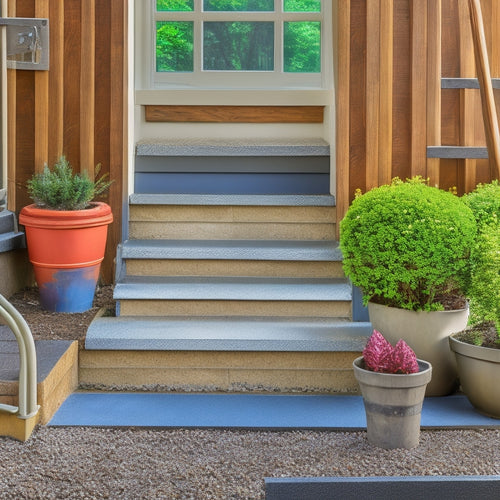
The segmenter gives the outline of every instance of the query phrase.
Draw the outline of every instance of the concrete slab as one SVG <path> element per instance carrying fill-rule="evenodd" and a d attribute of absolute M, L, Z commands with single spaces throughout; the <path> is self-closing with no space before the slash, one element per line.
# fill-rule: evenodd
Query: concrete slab
<path fill-rule="evenodd" d="M 79 392 L 71 395 L 48 424 L 52 426 L 143 427 L 178 428 L 223 428 L 273 430 L 295 429 L 355 430 L 366 428 L 366 420 L 362 396 L 324 395 L 216 394 L 133 393 Z M 439 398 L 425 398 L 420 425 L 424 428 L 458 428 L 489 427 L 500 428 L 500 421 L 482 415 L 475 411 L 464 395 Z"/>

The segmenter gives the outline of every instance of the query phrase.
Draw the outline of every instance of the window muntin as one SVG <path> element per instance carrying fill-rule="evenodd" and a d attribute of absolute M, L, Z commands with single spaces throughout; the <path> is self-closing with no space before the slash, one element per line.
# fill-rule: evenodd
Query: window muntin
<path fill-rule="evenodd" d="M 153 41 L 154 49 L 152 75 L 152 86 L 158 88 L 325 88 L 322 61 L 324 42 L 325 4 L 323 0 L 152 0 Z"/>

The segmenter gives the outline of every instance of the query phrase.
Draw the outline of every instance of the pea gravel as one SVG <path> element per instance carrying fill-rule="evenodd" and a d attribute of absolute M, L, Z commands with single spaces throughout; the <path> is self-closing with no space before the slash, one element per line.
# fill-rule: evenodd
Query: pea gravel
<path fill-rule="evenodd" d="M 384 450 L 371 446 L 367 441 L 365 432 L 290 431 L 280 432 L 201 430 L 166 430 L 38 427 L 26 444 L 7 438 L 0 438 L 0 499 L 201 499 L 264 499 L 264 477 L 331 476 L 500 475 L 500 430 L 466 430 L 422 431 L 420 445 L 412 450 Z"/>

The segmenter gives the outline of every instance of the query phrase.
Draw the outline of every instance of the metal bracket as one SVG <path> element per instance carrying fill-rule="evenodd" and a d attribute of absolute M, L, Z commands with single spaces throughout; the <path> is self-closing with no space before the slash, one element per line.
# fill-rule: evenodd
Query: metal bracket
<path fill-rule="evenodd" d="M 45 18 L 17 18 L 0 17 L 0 26 L 6 26 L 7 32 L 7 67 L 12 69 L 29 70 L 49 70 L 49 20 Z"/>

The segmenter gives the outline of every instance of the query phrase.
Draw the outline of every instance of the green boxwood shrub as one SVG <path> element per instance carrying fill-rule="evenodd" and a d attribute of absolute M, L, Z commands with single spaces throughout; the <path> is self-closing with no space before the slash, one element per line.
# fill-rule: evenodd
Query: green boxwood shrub
<path fill-rule="evenodd" d="M 477 325 L 486 322 L 494 322 L 499 333 L 500 331 L 500 189 L 500 183 L 496 180 L 488 184 L 481 184 L 471 193 L 463 197 L 464 201 L 471 209 L 478 223 L 478 236 L 471 255 L 471 280 L 468 295 L 470 299 L 470 324 Z"/>
<path fill-rule="evenodd" d="M 106 175 L 94 181 L 90 179 L 86 173 L 80 174 L 74 174 L 71 166 L 65 157 L 62 155 L 54 165 L 52 171 L 46 164 L 42 173 L 36 174 L 27 182 L 28 193 L 37 207 L 55 210 L 79 210 L 87 208 L 93 200 L 109 188 L 111 182 L 106 180 Z M 95 172 L 97 177 L 100 170 L 100 163 L 96 168 Z"/>
<path fill-rule="evenodd" d="M 357 196 L 349 208 L 340 226 L 340 245 L 343 255 L 343 266 L 345 274 L 362 290 L 364 303 L 371 301 L 390 306 L 412 310 L 439 310 L 444 308 L 443 297 L 452 294 L 463 294 L 469 276 L 470 266 L 469 258 L 476 234 L 476 222 L 470 208 L 466 206 L 462 199 L 449 192 L 430 186 L 419 176 L 404 182 L 397 178 L 389 185 L 380 186 L 362 195 Z"/>

